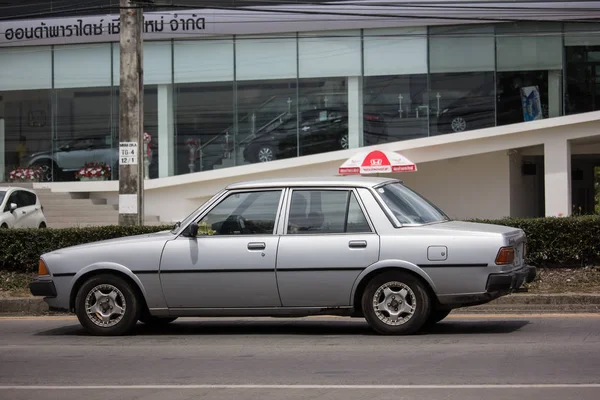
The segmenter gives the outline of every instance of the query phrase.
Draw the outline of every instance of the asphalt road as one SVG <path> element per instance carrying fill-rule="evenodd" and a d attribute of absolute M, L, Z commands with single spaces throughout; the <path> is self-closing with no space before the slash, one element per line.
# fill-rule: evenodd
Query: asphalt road
<path fill-rule="evenodd" d="M 115 338 L 89 337 L 73 318 L 0 318 L 0 399 L 82 399 L 91 400 L 111 398 L 148 400 L 211 399 L 390 399 L 512 399 L 523 396 L 549 399 L 600 399 L 600 314 L 560 316 L 473 315 L 451 316 L 427 334 L 405 337 L 386 337 L 373 334 L 364 321 L 337 318 L 279 319 L 182 319 L 165 328 L 153 331 L 140 324 L 133 336 Z"/>

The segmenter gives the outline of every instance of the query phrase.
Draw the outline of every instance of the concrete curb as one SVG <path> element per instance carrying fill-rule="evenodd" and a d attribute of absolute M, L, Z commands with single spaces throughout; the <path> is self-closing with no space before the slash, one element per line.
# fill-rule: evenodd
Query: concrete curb
<path fill-rule="evenodd" d="M 508 312 L 529 313 L 600 313 L 600 294 L 567 293 L 563 294 L 514 294 L 502 297 L 484 305 L 455 309 L 452 314 L 475 313 L 504 313 Z M 47 305 L 42 298 L 28 297 L 21 298 L 8 298 L 0 299 L 0 315 L 40 315 L 59 314 L 50 312 Z"/>

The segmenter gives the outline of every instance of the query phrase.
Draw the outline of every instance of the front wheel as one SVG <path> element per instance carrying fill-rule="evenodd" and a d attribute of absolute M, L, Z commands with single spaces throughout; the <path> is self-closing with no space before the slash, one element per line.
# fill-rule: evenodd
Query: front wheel
<path fill-rule="evenodd" d="M 431 310 L 431 302 L 425 286 L 415 277 L 406 272 L 394 271 L 383 273 L 375 277 L 368 283 L 362 296 L 362 307 L 365 318 L 373 330 L 380 334 L 393 335 L 405 335 L 417 333 L 426 322 Z"/>
<path fill-rule="evenodd" d="M 133 329 L 140 316 L 139 300 L 132 286 L 122 278 L 111 274 L 102 274 L 90 278 L 80 288 L 76 297 L 76 314 L 81 325 L 89 332 L 94 335 L 105 336 L 114 336 L 127 334 Z"/>
<path fill-rule="evenodd" d="M 261 145 L 256 152 L 256 154 L 255 159 L 259 162 L 267 162 L 272 161 L 276 159 L 275 151 L 273 147 L 269 145 Z"/>

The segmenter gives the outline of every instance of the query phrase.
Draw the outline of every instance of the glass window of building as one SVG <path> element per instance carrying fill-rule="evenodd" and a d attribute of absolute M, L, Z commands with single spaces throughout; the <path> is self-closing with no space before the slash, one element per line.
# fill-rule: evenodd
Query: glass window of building
<path fill-rule="evenodd" d="M 276 35 L 272 36 L 248 36 L 236 38 L 236 77 L 237 127 L 234 146 L 237 165 L 249 163 L 264 162 L 297 156 L 298 150 L 297 120 L 298 104 L 297 79 L 297 44 L 296 35 Z"/>
<path fill-rule="evenodd" d="M 363 144 L 367 146 L 376 144 L 416 138 L 428 136 L 427 52 L 427 29 L 423 28 L 405 28 L 373 29 L 364 31 L 364 69 L 363 100 L 364 104 L 363 137 Z"/>
<path fill-rule="evenodd" d="M 430 135 L 445 134 L 495 126 L 494 75 L 495 63 L 493 26 L 485 26 L 464 26 L 430 27 L 429 32 L 430 92 L 429 101 Z"/>
<path fill-rule="evenodd" d="M 297 124 L 299 128 L 297 155 L 300 156 L 361 146 L 362 126 L 362 80 L 361 31 L 335 31 L 333 32 L 322 32 L 304 33 L 299 36 L 298 43 L 299 86 L 298 93 L 299 114 Z"/>
<path fill-rule="evenodd" d="M 600 110 L 600 34 L 600 23 L 565 23 L 564 28 L 565 64 L 565 102 L 564 107 L 566 115 Z"/>
<path fill-rule="evenodd" d="M 562 41 L 561 24 L 537 22 L 535 23 L 509 23 L 496 25 L 497 79 L 496 89 L 497 99 L 497 125 L 503 125 L 560 116 L 562 112 Z"/>
<path fill-rule="evenodd" d="M 11 172 L 20 166 L 28 166 L 32 160 L 32 154 L 51 152 L 52 124 L 51 94 L 52 80 L 52 55 L 50 47 L 43 47 L 33 46 L 22 48 L 4 48 L 0 53 L 0 181 L 5 181 Z"/>
<path fill-rule="evenodd" d="M 175 133 L 173 158 L 169 160 L 173 168 L 161 167 L 161 176 L 165 176 L 210 170 L 221 166 L 235 134 L 234 100 L 234 44 L 231 36 L 207 40 L 174 41 L 174 105 Z"/>

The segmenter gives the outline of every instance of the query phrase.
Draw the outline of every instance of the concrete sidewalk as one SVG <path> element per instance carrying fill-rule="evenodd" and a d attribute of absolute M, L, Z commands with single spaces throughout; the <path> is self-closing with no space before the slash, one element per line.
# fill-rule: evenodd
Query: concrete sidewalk
<path fill-rule="evenodd" d="M 487 304 L 454 310 L 452 314 L 473 313 L 502 313 L 511 312 L 534 313 L 600 313 L 600 294 L 567 293 L 563 294 L 540 294 L 520 293 L 502 297 Z M 6 298 L 0 299 L 0 315 L 43 315 L 56 314 L 48 311 L 48 307 L 41 298 L 25 297 L 23 298 Z"/>

